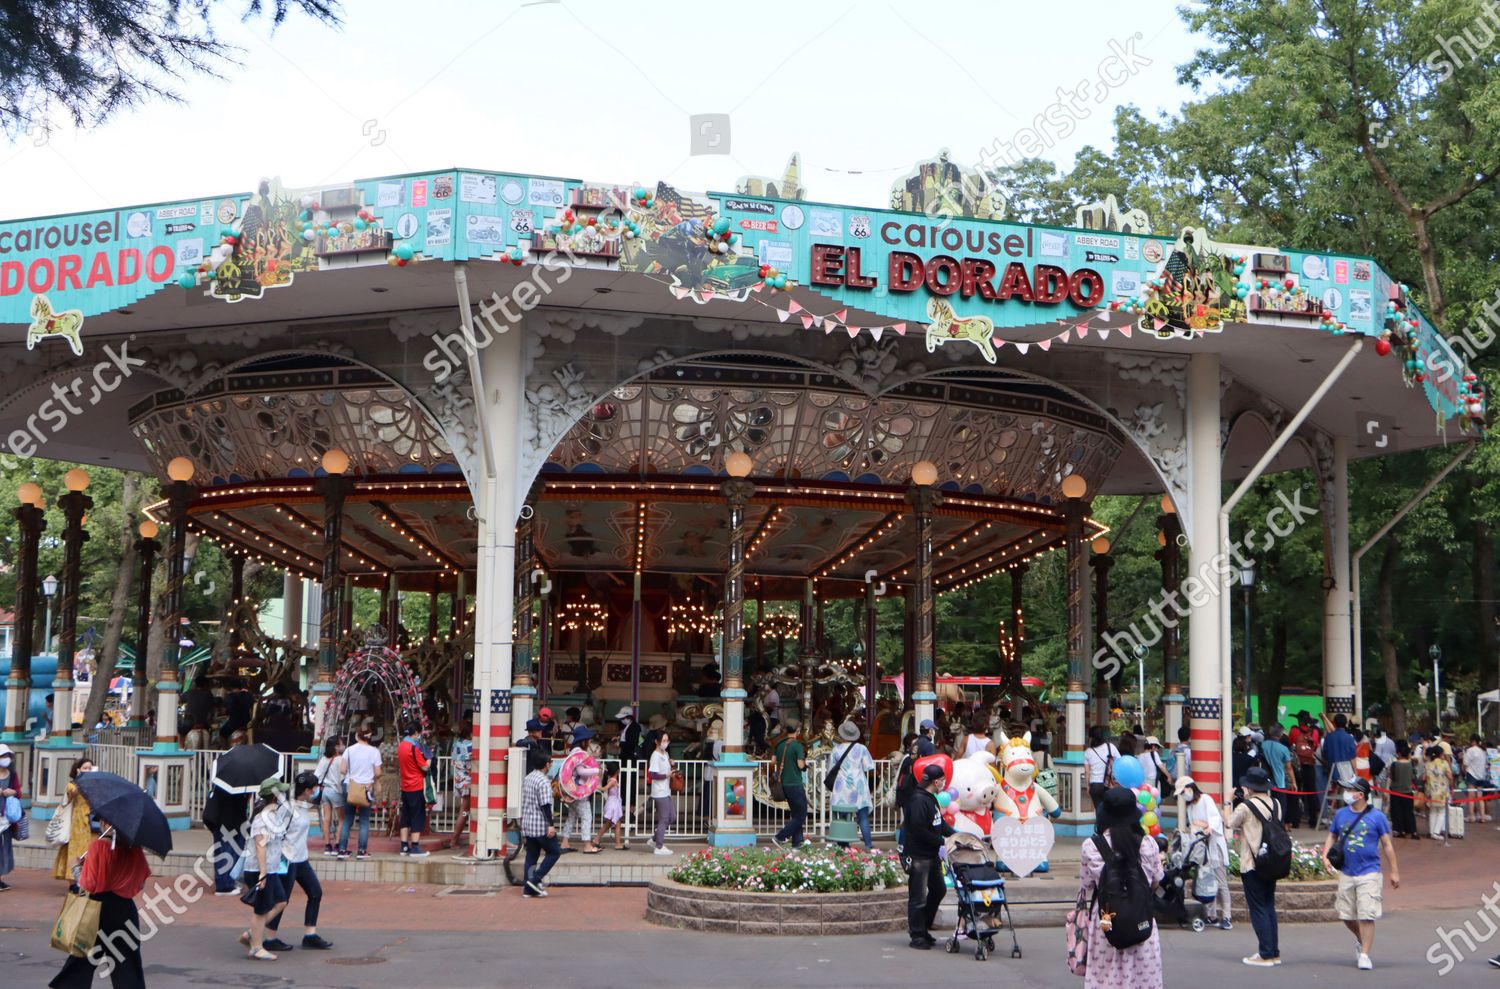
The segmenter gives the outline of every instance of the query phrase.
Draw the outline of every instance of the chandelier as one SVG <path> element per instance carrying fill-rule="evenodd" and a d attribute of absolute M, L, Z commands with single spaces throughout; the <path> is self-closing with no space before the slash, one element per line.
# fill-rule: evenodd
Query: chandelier
<path fill-rule="evenodd" d="M 605 607 L 601 604 L 584 598 L 580 598 L 568 602 L 564 605 L 560 619 L 560 626 L 563 630 L 572 631 L 581 629 L 593 633 L 603 633 L 607 625 L 607 615 Z"/>
<path fill-rule="evenodd" d="M 784 642 L 797 637 L 801 630 L 801 621 L 796 614 L 787 612 L 773 611 L 761 618 L 757 624 L 758 629 L 761 635 Z"/>
<path fill-rule="evenodd" d="M 669 635 L 703 635 L 710 634 L 716 626 L 714 617 L 698 602 L 671 603 L 667 618 L 667 628 Z"/>

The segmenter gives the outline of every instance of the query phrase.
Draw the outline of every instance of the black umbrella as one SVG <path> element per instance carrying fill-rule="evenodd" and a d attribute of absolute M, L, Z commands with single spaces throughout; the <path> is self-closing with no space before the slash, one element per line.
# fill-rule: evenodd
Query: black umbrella
<path fill-rule="evenodd" d="M 233 746 L 215 759 L 212 775 L 212 786 L 229 794 L 257 794 L 262 782 L 270 777 L 280 777 L 283 771 L 281 754 L 267 745 L 257 743 Z"/>
<path fill-rule="evenodd" d="M 155 802 L 144 790 L 124 777 L 104 771 L 89 771 L 78 775 L 75 782 L 79 791 L 87 801 L 93 814 L 116 830 L 126 842 L 148 849 L 163 857 L 172 850 L 173 844 L 168 820 Z"/>

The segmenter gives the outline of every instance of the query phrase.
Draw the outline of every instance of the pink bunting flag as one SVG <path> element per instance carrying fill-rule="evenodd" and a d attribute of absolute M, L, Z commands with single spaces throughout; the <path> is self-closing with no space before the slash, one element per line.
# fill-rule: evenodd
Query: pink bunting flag
<path fill-rule="evenodd" d="M 1052 339 L 1058 340 L 1063 342 L 1067 342 L 1071 333 L 1071 328 L 1064 330 Z"/>
<path fill-rule="evenodd" d="M 1079 338 L 1080 340 L 1085 337 L 1089 328 L 1089 324 L 1087 322 L 1077 323 L 1075 328 L 1077 329 Z"/>
<path fill-rule="evenodd" d="M 899 322 L 901 323 L 894 324 L 889 328 L 893 329 L 900 336 L 904 337 L 906 333 L 906 322 Z"/>
<path fill-rule="evenodd" d="M 800 312 L 802 309 L 801 305 L 794 299 L 789 299 L 789 312 L 794 314 Z"/>
<path fill-rule="evenodd" d="M 997 337 L 992 337 L 992 344 L 996 350 L 1002 349 L 1007 342 Z"/>
<path fill-rule="evenodd" d="M 706 288 L 699 291 L 700 298 L 705 302 L 710 300 L 714 297 L 714 293 L 712 289 L 706 289 Z"/>
<path fill-rule="evenodd" d="M 1153 319 L 1153 325 L 1156 330 L 1160 330 L 1164 326 L 1166 325 L 1166 321 L 1162 319 Z"/>
<path fill-rule="evenodd" d="M 791 315 L 791 312 L 787 310 L 776 309 L 779 321 L 785 323 Z"/>
<path fill-rule="evenodd" d="M 1119 327 L 1119 332 L 1128 339 L 1132 336 L 1132 328 L 1129 322 Z"/>
<path fill-rule="evenodd" d="M 687 297 L 690 293 L 687 289 L 676 287 L 671 287 L 670 290 L 676 299 L 680 300 Z"/>
<path fill-rule="evenodd" d="M 751 291 L 759 293 L 765 286 L 765 282 L 759 282 L 751 286 Z"/>
<path fill-rule="evenodd" d="M 847 322 L 847 309 L 843 309 L 834 314 L 834 316 L 840 324 Z"/>
<path fill-rule="evenodd" d="M 810 329 L 813 325 L 813 318 L 810 314 L 803 313 L 800 317 L 801 320 L 805 329 Z"/>
<path fill-rule="evenodd" d="M 1048 340 L 1037 341 L 1038 346 L 1045 351 L 1050 351 L 1052 340 L 1048 339 Z"/>

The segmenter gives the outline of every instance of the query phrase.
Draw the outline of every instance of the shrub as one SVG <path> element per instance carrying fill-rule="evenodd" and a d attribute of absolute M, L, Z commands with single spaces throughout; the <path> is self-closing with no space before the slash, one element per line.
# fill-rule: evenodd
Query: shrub
<path fill-rule="evenodd" d="M 1320 846 L 1303 845 L 1293 837 L 1292 842 L 1292 863 L 1290 875 L 1286 878 L 1292 881 L 1302 881 L 1334 878 L 1323 865 Z M 1233 876 L 1240 876 L 1238 844 L 1232 842 L 1229 850 L 1228 873 Z"/>
<path fill-rule="evenodd" d="M 877 890 L 903 885 L 905 878 L 895 853 L 826 846 L 818 849 L 787 850 L 743 848 L 739 849 L 706 849 L 690 855 L 667 874 L 671 880 L 689 885 L 755 892 L 852 892 Z"/>

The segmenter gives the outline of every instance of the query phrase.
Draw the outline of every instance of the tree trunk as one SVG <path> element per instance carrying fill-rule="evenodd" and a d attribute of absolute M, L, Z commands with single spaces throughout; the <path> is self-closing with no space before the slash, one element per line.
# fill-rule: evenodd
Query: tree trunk
<path fill-rule="evenodd" d="M 1489 524 L 1481 518 L 1475 518 L 1474 525 L 1472 561 L 1473 594 L 1477 604 L 1478 638 L 1482 648 L 1478 659 L 1481 684 L 1488 690 L 1500 685 L 1497 679 L 1497 666 L 1500 662 L 1500 652 L 1497 648 L 1497 634 L 1495 598 L 1495 558 L 1492 534 Z"/>
<path fill-rule="evenodd" d="M 1393 738 L 1405 738 L 1408 734 L 1407 711 L 1401 691 L 1400 674 L 1394 630 L 1394 578 L 1400 553 L 1400 539 L 1396 533 L 1387 536 L 1377 581 L 1378 634 L 1388 702 L 1391 708 Z"/>
<path fill-rule="evenodd" d="M 137 495 L 137 473 L 124 472 L 120 504 L 124 514 L 121 536 L 122 550 L 111 599 L 110 609 L 84 716 L 84 725 L 86 729 L 98 723 L 101 718 L 117 664 L 120 642 L 131 598 L 132 577 L 137 569 L 135 503 Z"/>
<path fill-rule="evenodd" d="M 147 706 L 147 711 L 154 711 L 156 700 L 156 686 L 160 679 L 169 633 L 175 636 L 181 635 L 177 628 L 167 628 L 168 569 L 166 555 L 163 554 L 157 567 L 158 572 L 153 579 L 153 587 L 159 589 L 153 594 L 152 609 L 152 618 L 147 645 L 138 660 L 147 662 L 147 674 L 152 693 Z M 200 537 L 193 533 L 188 533 L 186 539 L 186 553 L 192 556 Z"/>
<path fill-rule="evenodd" d="M 1259 721 L 1262 726 L 1267 726 L 1274 720 L 1279 720 L 1279 698 L 1284 682 L 1288 651 L 1288 619 L 1285 607 L 1278 610 L 1272 630 L 1271 660 L 1268 666 L 1262 667 L 1258 675 L 1258 703 Z"/>

